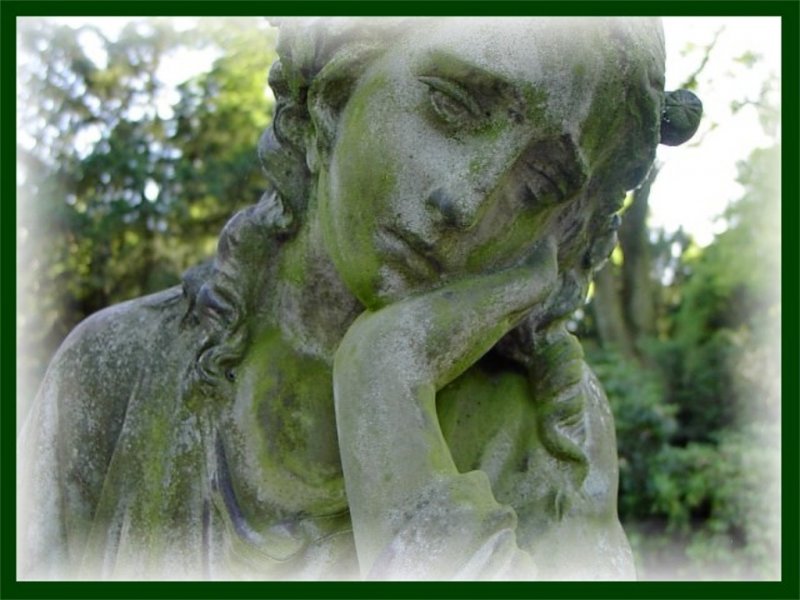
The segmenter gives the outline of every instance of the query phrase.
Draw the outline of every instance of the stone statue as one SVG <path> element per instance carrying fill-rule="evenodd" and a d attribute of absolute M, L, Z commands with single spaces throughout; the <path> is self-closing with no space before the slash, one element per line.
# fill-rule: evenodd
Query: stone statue
<path fill-rule="evenodd" d="M 189 270 L 182 286 L 105 309 L 77 326 L 53 359 L 20 440 L 18 552 L 21 578 L 392 579 L 626 579 L 635 577 L 630 550 L 616 514 L 617 462 L 613 421 L 606 399 L 565 322 L 584 301 L 592 273 L 612 251 L 624 194 L 645 177 L 660 139 L 679 144 L 696 130 L 700 106 L 690 93 L 664 94 L 663 36 L 658 22 L 650 19 L 285 19 L 270 83 L 278 101 L 272 126 L 261 137 L 258 151 L 272 187 L 257 204 L 235 215 L 222 230 L 214 263 Z"/>

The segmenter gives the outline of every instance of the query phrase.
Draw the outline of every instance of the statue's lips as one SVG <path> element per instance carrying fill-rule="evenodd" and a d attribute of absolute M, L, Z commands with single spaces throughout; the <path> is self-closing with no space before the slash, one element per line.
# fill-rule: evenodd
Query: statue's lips
<path fill-rule="evenodd" d="M 391 264 L 398 266 L 416 276 L 427 278 L 438 276 L 442 272 L 443 268 L 441 263 L 434 253 L 432 245 L 421 238 L 418 234 L 393 226 L 380 228 L 376 241 L 379 248 L 384 253 Z"/>

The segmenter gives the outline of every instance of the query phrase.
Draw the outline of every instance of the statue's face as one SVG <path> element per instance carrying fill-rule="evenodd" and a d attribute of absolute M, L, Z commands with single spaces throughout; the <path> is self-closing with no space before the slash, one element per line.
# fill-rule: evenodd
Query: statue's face
<path fill-rule="evenodd" d="M 371 66 L 360 79 L 342 113 L 329 165 L 321 172 L 319 195 L 325 243 L 339 272 L 352 292 L 368 307 L 377 307 L 456 276 L 498 269 L 523 260 L 547 234 L 559 209 L 584 193 L 591 170 L 591 151 L 581 145 L 581 126 L 592 105 L 601 55 L 589 35 L 566 54 L 564 48 L 579 34 L 532 20 L 449 20 L 411 32 Z"/>

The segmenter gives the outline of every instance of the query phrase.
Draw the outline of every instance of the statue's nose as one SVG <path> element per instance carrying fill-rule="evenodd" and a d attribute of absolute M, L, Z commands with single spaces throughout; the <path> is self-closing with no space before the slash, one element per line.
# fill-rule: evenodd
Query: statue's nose
<path fill-rule="evenodd" d="M 455 196 L 445 189 L 440 187 L 431 192 L 426 203 L 436 217 L 440 226 L 447 229 L 453 229 L 465 231 L 473 227 L 477 220 L 481 206 L 481 200 L 475 193 L 472 198 L 462 195 Z"/>

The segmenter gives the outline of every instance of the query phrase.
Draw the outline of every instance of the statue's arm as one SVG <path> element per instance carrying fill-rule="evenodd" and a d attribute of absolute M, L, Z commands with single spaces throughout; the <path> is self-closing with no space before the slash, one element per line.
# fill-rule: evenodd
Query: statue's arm
<path fill-rule="evenodd" d="M 103 494 L 109 466 L 132 399 L 147 393 L 140 384 L 148 355 L 136 341 L 153 339 L 153 329 L 163 327 L 163 318 L 170 310 L 151 311 L 147 306 L 178 294 L 175 290 L 107 308 L 89 317 L 74 329 L 63 343 L 52 360 L 18 438 L 17 498 L 18 502 L 18 564 L 20 576 L 27 577 L 60 579 L 80 576 L 76 568 L 83 562 L 89 536 L 97 518 L 97 508 Z"/>
<path fill-rule="evenodd" d="M 24 423 L 17 441 L 16 499 L 17 503 L 17 579 L 56 579 L 68 561 L 67 545 L 63 517 L 63 498 L 58 466 L 61 453 L 57 442 L 59 426 L 57 391 L 52 383 L 54 366 L 50 366 L 48 374 L 37 395 Z"/>
<path fill-rule="evenodd" d="M 109 319 L 107 311 L 93 315 L 76 328 L 64 342 L 51 363 L 18 439 L 18 558 L 21 575 L 39 578 L 66 578 L 79 576 L 75 569 L 80 563 L 105 478 L 106 469 L 124 418 L 126 394 L 113 393 L 111 386 L 115 384 L 124 390 L 125 380 L 121 373 L 104 381 L 96 367 L 98 362 L 116 360 L 112 353 L 105 353 L 101 340 L 109 335 Z"/>
<path fill-rule="evenodd" d="M 555 248 L 546 242 L 526 265 L 491 274 L 473 277 L 363 315 L 352 325 L 337 351 L 334 369 L 334 385 L 339 443 L 359 559 L 364 576 L 389 578 L 502 577 L 515 561 L 526 560 L 516 546 L 513 532 L 517 517 L 512 510 L 497 503 L 483 472 L 458 473 L 438 424 L 435 405 L 436 391 L 465 371 L 553 290 L 556 274 Z"/>

